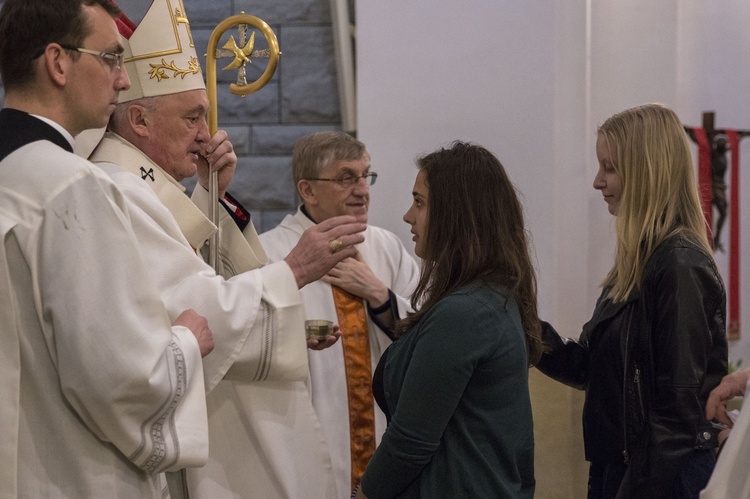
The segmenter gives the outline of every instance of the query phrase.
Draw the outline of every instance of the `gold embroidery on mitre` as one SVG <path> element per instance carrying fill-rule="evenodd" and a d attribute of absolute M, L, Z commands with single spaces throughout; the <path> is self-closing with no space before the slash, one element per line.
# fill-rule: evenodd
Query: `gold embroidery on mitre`
<path fill-rule="evenodd" d="M 189 46 L 194 49 L 193 39 L 188 20 L 183 13 L 185 12 L 184 6 L 182 0 L 178 0 L 180 7 L 172 9 L 170 0 L 165 0 L 166 5 L 172 26 L 174 35 L 174 40 L 176 48 L 168 50 L 144 53 L 125 58 L 124 62 L 128 63 L 145 59 L 158 57 L 162 57 L 173 54 L 179 54 L 183 53 L 182 43 L 178 31 L 178 24 L 185 24 L 188 37 L 190 42 Z"/>
<path fill-rule="evenodd" d="M 163 58 L 160 64 L 149 63 L 152 69 L 149 72 L 151 79 L 156 78 L 159 83 L 163 79 L 169 79 L 169 75 L 166 75 L 165 70 L 173 71 L 173 77 L 176 79 L 179 75 L 183 80 L 187 74 L 198 74 L 200 71 L 200 63 L 196 57 L 191 57 L 188 65 L 188 69 L 182 69 L 176 66 L 173 59 L 169 65 Z"/>
<path fill-rule="evenodd" d="M 176 23 L 181 24 L 185 24 L 187 32 L 188 37 L 190 41 L 190 47 L 194 47 L 194 44 L 189 22 L 189 21 L 179 8 L 175 8 L 174 15 L 173 17 Z M 179 4 L 182 4 L 181 0 Z"/>
<path fill-rule="evenodd" d="M 153 0 L 150 8 L 125 44 L 125 67 L 131 80 L 131 88 L 120 94 L 120 102 L 127 102 L 148 96 L 167 95 L 192 90 L 205 89 L 201 66 L 194 46 L 189 20 L 182 0 Z"/>

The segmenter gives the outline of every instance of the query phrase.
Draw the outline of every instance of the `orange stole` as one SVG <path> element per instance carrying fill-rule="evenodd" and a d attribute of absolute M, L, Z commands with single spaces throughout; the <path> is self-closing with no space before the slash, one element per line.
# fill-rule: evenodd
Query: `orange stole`
<path fill-rule="evenodd" d="M 366 318 L 366 310 L 362 300 L 354 295 L 336 286 L 331 286 L 339 325 L 343 334 L 341 338 L 344 356 L 349 412 L 352 490 L 358 485 L 366 467 L 375 450 L 375 430 L 374 399 L 371 388 L 372 378 L 372 367 L 368 332 Z"/>

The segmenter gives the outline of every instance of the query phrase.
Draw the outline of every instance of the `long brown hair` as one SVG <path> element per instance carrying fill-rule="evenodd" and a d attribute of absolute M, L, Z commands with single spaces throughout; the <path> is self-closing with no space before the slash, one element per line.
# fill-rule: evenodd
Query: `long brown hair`
<path fill-rule="evenodd" d="M 412 298 L 412 306 L 416 311 L 398 323 L 398 330 L 402 333 L 417 323 L 438 301 L 461 286 L 479 280 L 502 285 L 517 302 L 527 342 L 530 363 L 536 363 L 541 353 L 540 324 L 537 311 L 536 279 L 529 252 L 522 207 L 514 187 L 497 157 L 482 146 L 456 141 L 448 148 L 444 148 L 417 159 L 417 166 L 424 173 L 429 192 L 427 204 L 428 212 L 424 256 L 420 279 Z"/>

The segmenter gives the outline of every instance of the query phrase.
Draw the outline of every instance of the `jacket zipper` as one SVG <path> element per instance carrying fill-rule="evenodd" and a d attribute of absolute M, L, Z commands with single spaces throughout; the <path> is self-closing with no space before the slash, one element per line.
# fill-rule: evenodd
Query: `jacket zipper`
<path fill-rule="evenodd" d="M 623 447 L 622 453 L 624 464 L 629 465 L 628 441 L 627 420 L 627 383 L 628 385 L 627 371 L 629 347 L 629 340 L 630 336 L 629 331 L 626 331 L 624 361 L 623 392 Z"/>
<path fill-rule="evenodd" d="M 640 368 L 636 365 L 633 380 L 635 386 L 639 413 L 641 417 L 641 421 L 645 421 L 645 416 L 642 399 L 642 390 L 640 376 Z M 623 422 L 624 428 L 625 448 L 622 452 L 624 462 L 627 466 L 629 463 L 629 455 L 627 449 L 627 409 L 624 408 L 623 415 L 625 419 Z M 627 402 L 627 380 L 624 388 L 625 392 L 624 399 L 625 405 Z"/>
<path fill-rule="evenodd" d="M 643 404 L 642 389 L 640 379 L 640 369 L 637 365 L 635 371 L 634 381 L 636 388 L 636 393 L 638 401 L 638 407 L 642 422 L 645 421 L 645 416 Z"/>

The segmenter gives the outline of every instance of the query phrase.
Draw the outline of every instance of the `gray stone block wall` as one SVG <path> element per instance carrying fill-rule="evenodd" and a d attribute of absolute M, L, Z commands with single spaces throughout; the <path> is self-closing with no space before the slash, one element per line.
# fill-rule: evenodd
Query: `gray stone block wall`
<path fill-rule="evenodd" d="M 294 143 L 300 136 L 318 131 L 341 129 L 341 124 L 329 0 L 184 0 L 198 54 L 205 74 L 205 54 L 211 32 L 224 19 L 243 11 L 267 22 L 276 34 L 282 54 L 275 74 L 269 84 L 256 93 L 241 97 L 230 93 L 228 83 L 236 80 L 236 71 L 220 71 L 229 61 L 217 62 L 219 128 L 226 130 L 239 158 L 237 170 L 229 191 L 251 211 L 256 228 L 261 232 L 271 229 L 288 213 L 295 212 L 298 198 L 291 176 L 291 151 Z M 266 66 L 263 60 L 252 63 L 248 68 L 248 80 L 254 80 Z M 256 48 L 265 47 L 262 34 L 256 30 Z M 186 181 L 185 185 L 191 190 L 195 182 Z M 0 83 L 0 102 L 5 94 Z"/>

